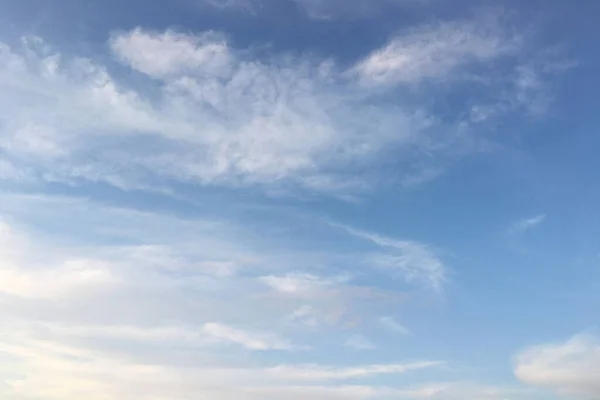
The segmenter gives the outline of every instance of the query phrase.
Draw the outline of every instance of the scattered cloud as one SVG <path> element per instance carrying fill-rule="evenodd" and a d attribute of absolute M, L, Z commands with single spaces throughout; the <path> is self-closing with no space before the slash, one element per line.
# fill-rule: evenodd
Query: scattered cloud
<path fill-rule="evenodd" d="M 600 392 L 600 344 L 596 337 L 588 335 L 580 335 L 572 338 L 565 343 L 545 344 L 526 349 L 517 355 L 515 361 L 515 374 L 519 380 L 528 384 L 555 390 L 559 394 L 585 399 L 595 398 Z"/>
<path fill-rule="evenodd" d="M 4 280 L 0 284 L 0 350 L 19 379 L 5 379 L 0 386 L 0 393 L 14 399 L 37 397 L 52 400 L 93 397 L 96 392 L 115 400 L 135 397 L 184 398 L 191 396 L 230 399 L 242 397 L 263 399 L 276 393 L 302 397 L 315 392 L 325 399 L 346 398 L 349 392 L 371 399 L 398 389 L 362 385 L 362 380 L 375 376 L 416 372 L 441 365 L 437 360 L 388 365 L 330 366 L 318 363 L 320 346 L 314 335 L 339 335 L 340 345 L 350 336 L 349 344 L 365 348 L 366 344 L 355 331 L 368 314 L 396 301 L 385 304 L 375 286 L 351 286 L 348 276 L 297 273 L 304 259 L 291 248 L 285 252 L 285 263 L 273 253 L 273 244 L 255 242 L 256 228 L 246 235 L 243 227 L 215 219 L 188 218 L 110 207 L 87 200 L 64 197 L 0 194 L 0 203 L 7 222 L 0 224 L 0 273 L 32 274 L 34 285 Z M 84 268 L 101 268 L 112 280 L 82 279 L 70 269 L 61 270 L 68 260 L 89 260 Z M 241 351 L 259 354 L 269 352 L 272 361 L 251 365 L 239 363 Z M 314 360 L 315 364 L 291 365 L 282 353 L 302 349 L 303 358 Z M 361 389 L 357 392 L 339 386 L 339 382 L 352 380 Z M 278 298 L 264 296 L 266 287 Z M 218 272 L 222 264 L 227 265 L 226 273 Z"/>
<path fill-rule="evenodd" d="M 405 388 L 390 376 L 421 373 L 446 364 L 436 360 L 389 364 L 349 363 L 344 346 L 359 350 L 385 349 L 380 329 L 362 330 L 367 323 L 404 336 L 411 332 L 393 318 L 404 295 L 398 288 L 383 289 L 382 278 L 394 277 L 396 283 L 424 288 L 423 297 L 445 290 L 450 269 L 430 244 L 363 231 L 344 225 L 332 225 L 345 233 L 331 249 L 325 245 L 313 253 L 302 244 L 262 228 L 271 223 L 268 217 L 258 223 L 249 213 L 237 222 L 219 216 L 227 206 L 171 210 L 180 216 L 113 207 L 83 199 L 0 193 L 0 397 L 9 399 L 90 400 L 152 399 L 279 400 L 460 399 L 515 400 L 522 394 L 505 388 L 459 383 L 434 383 Z M 107 34 L 106 53 L 87 58 L 54 50 L 41 38 L 23 37 L 20 43 L 0 43 L 0 183 L 34 185 L 83 194 L 85 183 L 101 183 L 125 190 L 122 200 L 153 208 L 136 189 L 169 193 L 174 203 L 178 191 L 210 186 L 256 188 L 262 193 L 303 193 L 348 198 L 384 183 L 380 168 L 393 169 L 393 182 L 409 186 L 421 184 L 444 173 L 438 163 L 471 133 L 468 129 L 519 108 L 541 116 L 548 100 L 547 72 L 556 68 L 531 59 L 522 37 L 497 14 L 459 21 L 438 21 L 403 30 L 353 65 L 342 65 L 333 57 L 274 52 L 269 48 L 240 48 L 223 32 L 187 32 L 139 28 Z M 598 394 L 599 346 L 595 337 L 578 336 L 563 344 L 549 344 L 522 351 L 515 359 L 515 373 L 522 382 L 572 397 Z M 365 13 L 386 5 L 419 0 L 352 0 L 289 0 L 312 18 L 329 18 L 343 7 Z M 474 94 L 467 107 L 457 103 L 451 117 L 439 111 L 437 89 Z M 219 7 L 240 7 L 250 10 L 265 3 L 251 0 L 205 1 Z M 543 223 L 545 214 L 520 221 L 511 230 L 520 234 Z M 322 349 L 324 336 L 338 344 L 338 350 Z M 295 364 L 295 356 L 311 364 Z"/>
<path fill-rule="evenodd" d="M 0 99 L 4 120 L 0 133 L 0 150 L 5 156 L 0 164 L 1 179 L 78 183 L 85 180 L 106 183 L 125 189 L 167 190 L 177 183 L 226 186 L 256 186 L 280 193 L 303 192 L 345 197 L 368 190 L 376 183 L 370 176 L 393 152 L 398 182 L 413 185 L 440 176 L 442 167 L 432 162 L 417 163 L 426 153 L 428 161 L 444 154 L 460 136 L 447 133 L 464 129 L 464 123 L 450 124 L 437 117 L 431 102 L 397 92 L 397 86 L 446 79 L 503 57 L 521 77 L 505 85 L 531 98 L 535 89 L 543 87 L 537 63 L 526 65 L 518 58 L 522 50 L 518 36 L 510 34 L 501 18 L 487 15 L 462 22 L 438 22 L 404 31 L 356 65 L 345 69 L 333 59 L 319 59 L 312 55 L 266 54 L 232 46 L 225 34 L 211 31 L 192 34 L 170 30 L 159 32 L 140 28 L 112 33 L 107 45 L 119 67 L 128 67 L 145 86 L 144 91 L 111 72 L 115 65 L 55 52 L 39 38 L 24 38 L 21 46 L 0 45 Z M 487 119 L 492 104 L 482 103 L 478 109 L 478 122 Z M 397 94 L 391 102 L 380 97 L 382 89 Z M 423 171 L 415 171 L 413 166 L 423 164 Z"/>
<path fill-rule="evenodd" d="M 544 213 L 533 217 L 523 219 L 517 222 L 511 227 L 510 232 L 514 234 L 520 234 L 532 229 L 540 225 L 545 221 L 547 217 Z"/>

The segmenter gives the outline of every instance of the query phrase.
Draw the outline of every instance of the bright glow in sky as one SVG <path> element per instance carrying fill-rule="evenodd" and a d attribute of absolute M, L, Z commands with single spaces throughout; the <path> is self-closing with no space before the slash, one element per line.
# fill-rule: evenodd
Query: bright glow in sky
<path fill-rule="evenodd" d="M 600 337 L 597 330 L 600 305 L 600 194 L 598 70 L 599 5 L 592 2 L 400 0 L 18 0 L 0 0 L 0 398 L 10 400 L 414 400 L 600 400 Z"/>

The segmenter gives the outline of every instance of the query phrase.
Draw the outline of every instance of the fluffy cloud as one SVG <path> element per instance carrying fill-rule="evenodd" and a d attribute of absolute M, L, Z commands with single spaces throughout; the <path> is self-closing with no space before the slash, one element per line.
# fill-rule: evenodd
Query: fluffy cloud
<path fill-rule="evenodd" d="M 515 362 L 515 373 L 518 379 L 528 384 L 553 389 L 561 394 L 585 399 L 594 398 L 600 393 L 600 344 L 594 336 L 582 335 L 574 337 L 565 343 L 547 344 L 530 348 L 517 355 Z"/>

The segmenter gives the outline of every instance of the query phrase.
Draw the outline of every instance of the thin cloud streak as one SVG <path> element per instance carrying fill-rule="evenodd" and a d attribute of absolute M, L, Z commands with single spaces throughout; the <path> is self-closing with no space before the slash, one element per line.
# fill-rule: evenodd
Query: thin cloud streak
<path fill-rule="evenodd" d="M 541 214 L 536 216 L 524 219 L 517 222 L 511 227 L 510 232 L 514 234 L 521 234 L 538 226 L 546 220 L 547 216 L 545 214 Z"/>

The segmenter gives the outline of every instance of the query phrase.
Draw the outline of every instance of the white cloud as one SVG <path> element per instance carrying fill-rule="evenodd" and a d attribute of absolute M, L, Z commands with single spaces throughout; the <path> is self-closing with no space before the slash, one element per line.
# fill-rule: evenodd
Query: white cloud
<path fill-rule="evenodd" d="M 545 221 L 547 217 L 544 213 L 543 214 L 523 219 L 517 222 L 511 227 L 510 232 L 513 233 L 523 233 L 540 225 Z"/>
<path fill-rule="evenodd" d="M 307 295 L 323 289 L 331 288 L 344 283 L 350 279 L 346 276 L 326 277 L 322 277 L 306 273 L 293 272 L 282 276 L 269 275 L 260 278 L 262 282 L 280 293 L 292 295 Z"/>
<path fill-rule="evenodd" d="M 374 265 L 380 268 L 398 273 L 408 282 L 413 283 L 419 283 L 434 290 L 438 291 L 442 290 L 447 280 L 447 268 L 428 245 L 419 242 L 406 240 L 400 240 L 383 236 L 376 234 L 355 229 L 351 227 L 333 223 L 332 225 L 342 229 L 349 234 L 369 241 L 382 248 L 387 249 L 387 252 L 378 254 L 370 258 L 370 262 Z"/>
<path fill-rule="evenodd" d="M 321 366 L 314 365 L 302 366 L 281 366 L 273 368 L 269 371 L 274 375 L 287 380 L 314 381 L 343 380 L 355 379 L 369 376 L 387 374 L 402 374 L 408 372 L 437 367 L 441 366 L 444 363 L 437 361 L 420 362 L 404 364 L 378 365 L 344 368 L 325 368 Z"/>
<path fill-rule="evenodd" d="M 136 91 L 115 80 L 106 68 L 89 60 L 37 52 L 33 49 L 19 50 L 2 44 L 0 62 L 0 103 L 7 118 L 0 133 L 3 139 L 1 149 L 9 155 L 9 162 L 21 172 L 33 171 L 36 178 L 63 181 L 82 179 L 107 182 L 120 187 L 142 187 L 158 177 L 205 184 L 291 186 L 322 192 L 364 187 L 364 182 L 348 170 L 358 161 L 370 163 L 382 149 L 414 143 L 431 122 L 417 107 L 399 108 L 393 105 L 365 107 L 350 85 L 344 82 L 332 61 L 277 55 L 260 61 L 250 53 L 230 48 L 223 37 L 213 33 L 187 35 L 173 32 L 157 33 L 138 29 L 128 33 L 113 34 L 110 43 L 119 60 L 150 79 L 149 86 L 157 88 L 152 98 L 144 91 Z"/>
<path fill-rule="evenodd" d="M 487 62 L 518 51 L 519 45 L 517 38 L 509 36 L 494 18 L 489 17 L 475 22 L 449 22 L 434 24 L 409 31 L 391 40 L 389 44 L 373 53 L 356 66 L 356 70 L 365 84 L 387 85 L 417 83 L 429 79 L 444 79 L 448 77 L 460 67 L 473 62 Z"/>
<path fill-rule="evenodd" d="M 517 355 L 515 362 L 515 373 L 518 379 L 527 384 L 553 389 L 560 394 L 585 399 L 593 398 L 600 393 L 600 344 L 594 336 L 582 335 L 574 337 L 565 343 L 545 344 L 527 349 Z"/>
<path fill-rule="evenodd" d="M 43 299 L 61 298 L 75 292 L 84 293 L 92 289 L 113 283 L 117 281 L 107 269 L 93 261 L 85 260 L 71 260 L 66 262 L 64 266 L 48 270 L 38 271 L 24 271 L 20 268 L 0 266 L 0 293 L 26 298 Z"/>
<path fill-rule="evenodd" d="M 447 22 L 409 30 L 347 72 L 331 60 L 305 55 L 276 54 L 260 55 L 252 50 L 232 47 L 224 35 L 213 32 L 186 34 L 173 31 L 156 32 L 140 29 L 112 34 L 108 43 L 115 59 L 144 77 L 142 89 L 110 74 L 112 64 L 102 65 L 86 59 L 55 53 L 39 39 L 25 40 L 22 47 L 0 44 L 0 105 L 3 111 L 0 150 L 7 155 L 0 165 L 0 176 L 6 179 L 27 178 L 74 183 L 81 180 L 100 181 L 123 188 L 154 189 L 177 182 L 232 186 L 257 185 L 276 192 L 305 191 L 342 197 L 371 188 L 374 180 L 369 178 L 383 158 L 393 153 L 400 182 L 422 182 L 439 175 L 440 166 L 423 165 L 424 172 L 410 170 L 425 149 L 428 157 L 445 151 L 452 135 L 435 133 L 453 131 L 458 127 L 442 125 L 428 105 L 402 95 L 392 102 L 379 99 L 379 89 L 357 84 L 357 80 L 373 83 L 396 82 L 411 83 L 451 76 L 475 63 L 490 62 L 517 49 L 515 38 L 505 35 L 499 18 L 490 17 L 476 22 Z M 532 88 L 532 79 L 522 77 L 519 88 Z"/>
<path fill-rule="evenodd" d="M 342 278 L 333 274 L 326 278 L 315 275 L 308 279 L 315 288 L 329 293 L 320 297 L 283 295 L 273 289 L 274 297 L 264 297 L 265 287 L 260 276 L 285 277 L 307 264 L 293 249 L 283 249 L 285 264 L 273 252 L 274 245 L 249 239 L 258 237 L 256 227 L 246 234 L 243 227 L 215 219 L 187 218 L 109 207 L 86 200 L 0 193 L 0 207 L 6 215 L 6 222 L 0 225 L 0 256 L 2 267 L 26 275 L 35 270 L 36 285 L 25 287 L 0 281 L 0 352 L 3 360 L 0 364 L 0 395 L 15 400 L 38 398 L 52 400 L 97 399 L 123 400 L 132 398 L 171 399 L 220 398 L 226 400 L 245 398 L 255 400 L 315 396 L 327 400 L 353 398 L 376 399 L 398 392 L 398 388 L 368 386 L 362 381 L 377 376 L 413 373 L 440 365 L 437 361 L 420 361 L 401 364 L 359 364 L 334 361 L 322 362 L 323 343 L 317 338 L 335 339 L 344 330 L 340 343 L 353 333 L 361 318 L 367 320 L 371 312 L 380 313 L 376 287 L 352 287 Z M 69 264 L 69 260 L 90 260 L 85 266 L 105 269 L 119 283 L 80 279 L 76 274 L 63 281 L 55 277 L 57 268 Z M 274 350 L 302 350 L 302 364 L 297 365 L 289 352 L 272 352 L 259 362 L 247 354 L 248 350 L 255 352 Z M 215 274 L 205 260 L 215 260 L 233 267 L 230 273 Z M 59 282 L 61 290 L 47 292 Z M 345 381 L 352 381 L 352 386 L 339 386 Z M 297 329 L 305 322 L 310 329 Z M 317 263 L 326 270 L 326 262 Z M 289 324 L 290 315 L 296 324 Z"/>
<path fill-rule="evenodd" d="M 408 335 L 411 333 L 410 330 L 397 322 L 396 322 L 394 318 L 387 316 L 380 318 L 380 320 L 381 324 L 387 328 L 397 333 L 404 335 Z"/>
<path fill-rule="evenodd" d="M 133 397 L 153 399 L 165 399 L 169 398 L 190 399 L 201 397 L 229 400 L 238 398 L 259 399 L 296 398 L 300 399 L 308 396 L 325 400 L 355 398 L 378 398 L 382 395 L 395 393 L 392 388 L 359 385 L 341 386 L 339 382 L 362 379 L 382 375 L 398 375 L 439 366 L 441 362 L 427 361 L 403 364 L 367 365 L 348 367 L 331 367 L 319 365 L 283 365 L 261 368 L 246 368 L 224 367 L 208 362 L 197 365 L 186 365 L 146 363 L 130 355 L 126 357 L 111 352 L 77 346 L 72 339 L 58 341 L 38 338 L 30 332 L 13 332 L 0 332 L 0 352 L 18 360 L 14 370 L 19 374 L 19 378 L 5 382 L 9 398 L 18 400 L 35 397 L 53 400 L 69 400 L 83 397 L 94 399 L 127 399 Z"/>
<path fill-rule="evenodd" d="M 291 322 L 297 324 L 310 328 L 316 328 L 320 323 L 320 316 L 318 312 L 312 307 L 308 305 L 303 305 L 295 310 L 290 315 L 286 316 L 286 319 Z"/>
<path fill-rule="evenodd" d="M 79 258 L 74 258 L 58 261 L 56 265 L 51 265 L 52 261 L 46 257 L 43 265 L 36 265 L 41 262 L 27 256 L 32 252 L 42 249 L 36 249 L 11 227 L 7 223 L 0 221 L 0 293 L 8 295 L 31 299 L 49 299 L 61 298 L 75 292 L 85 293 L 95 288 L 99 289 L 117 283 L 118 279 L 109 269 L 106 264 L 99 260 Z"/>
<path fill-rule="evenodd" d="M 251 350 L 287 350 L 294 349 L 292 345 L 286 341 L 274 335 L 270 334 L 250 332 L 228 326 L 223 324 L 210 322 L 212 323 L 205 323 L 203 329 L 205 333 L 219 341 L 228 342 L 240 345 Z"/>
<path fill-rule="evenodd" d="M 175 76 L 185 76 L 189 74 L 211 78 L 230 74 L 229 69 L 233 61 L 228 48 L 227 42 L 217 34 L 208 32 L 198 36 L 187 35 L 171 31 L 160 33 L 145 32 L 139 29 L 124 34 L 114 35 L 110 43 L 111 47 L 117 56 L 125 63 L 138 71 L 155 78 L 167 78 Z"/>

